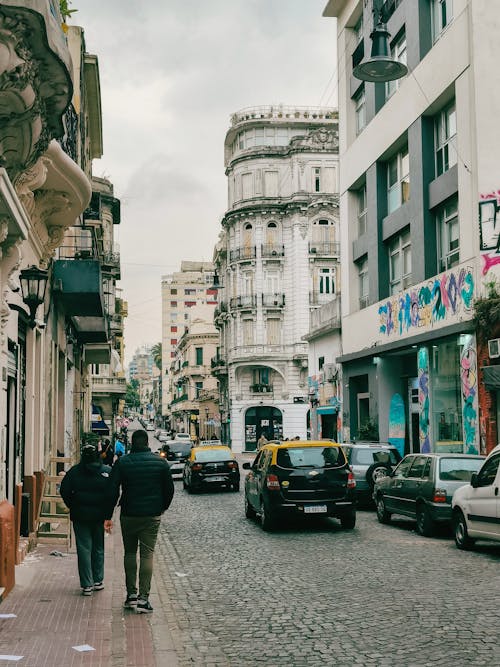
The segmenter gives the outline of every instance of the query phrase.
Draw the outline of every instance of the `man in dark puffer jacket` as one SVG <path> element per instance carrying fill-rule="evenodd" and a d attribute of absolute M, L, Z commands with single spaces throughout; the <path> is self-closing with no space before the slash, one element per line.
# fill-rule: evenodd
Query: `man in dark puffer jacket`
<path fill-rule="evenodd" d="M 104 574 L 104 530 L 110 532 L 112 524 L 111 519 L 114 505 L 111 501 L 110 473 L 112 468 L 103 464 L 98 455 L 97 447 L 90 444 L 82 448 L 81 461 L 67 472 L 61 480 L 60 493 L 69 510 L 76 541 L 79 576 L 83 595 L 89 596 L 96 590 L 102 590 Z"/>
<path fill-rule="evenodd" d="M 151 452 L 148 446 L 148 433 L 143 430 L 136 430 L 132 436 L 130 453 L 118 459 L 112 470 L 111 480 L 113 489 L 113 499 L 116 504 L 121 486 L 121 497 L 120 501 L 121 511 L 120 521 L 124 548 L 124 564 L 127 594 L 124 607 L 134 608 L 137 613 L 151 613 L 153 610 L 149 602 L 149 597 L 153 566 L 153 555 L 162 514 L 170 506 L 174 493 L 174 487 L 169 466 L 166 460 Z M 137 553 L 138 545 L 140 556 L 139 579 L 139 591 L 137 591 Z"/>

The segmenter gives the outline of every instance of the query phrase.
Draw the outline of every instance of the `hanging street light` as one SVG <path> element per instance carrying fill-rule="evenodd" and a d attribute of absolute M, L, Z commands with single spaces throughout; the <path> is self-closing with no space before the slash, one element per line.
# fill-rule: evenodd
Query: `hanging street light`
<path fill-rule="evenodd" d="M 353 70 L 353 76 L 361 80 L 375 83 L 382 82 L 386 82 L 402 78 L 408 74 L 408 69 L 406 65 L 394 59 L 390 54 L 389 41 L 390 34 L 387 30 L 384 20 L 382 11 L 379 5 L 379 0 L 373 0 L 374 29 L 370 36 L 372 43 L 371 56 L 357 65 Z"/>
<path fill-rule="evenodd" d="M 30 313 L 30 326 L 33 328 L 35 324 L 35 317 L 37 309 L 44 301 L 48 278 L 48 271 L 41 269 L 34 265 L 20 272 L 20 278 L 21 290 L 24 303 L 28 306 Z"/>

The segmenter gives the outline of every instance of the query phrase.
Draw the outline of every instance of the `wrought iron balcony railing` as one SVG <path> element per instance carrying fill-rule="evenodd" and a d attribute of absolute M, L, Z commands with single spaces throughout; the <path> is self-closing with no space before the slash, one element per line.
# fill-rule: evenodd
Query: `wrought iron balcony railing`
<path fill-rule="evenodd" d="M 280 308 L 284 307 L 285 303 L 285 295 L 282 293 L 272 293 L 270 294 L 262 294 L 262 304 L 264 307 L 271 308 L 275 307 Z"/>
<path fill-rule="evenodd" d="M 309 253 L 313 255 L 324 257 L 338 257 L 340 253 L 340 243 L 320 243 L 310 242 L 309 245 Z"/>
<path fill-rule="evenodd" d="M 256 308 L 257 302 L 257 294 L 251 295 L 245 295 L 231 298 L 230 305 L 231 309 L 245 309 Z"/>
<path fill-rule="evenodd" d="M 270 258 L 275 257 L 277 258 L 285 256 L 285 249 L 284 245 L 274 244 L 263 244 L 261 247 L 261 256 L 264 258 Z"/>
<path fill-rule="evenodd" d="M 250 391 L 254 393 L 272 393 L 273 389 L 273 385 L 268 384 L 257 383 L 255 384 L 250 385 Z"/>
<path fill-rule="evenodd" d="M 230 262 L 234 262 L 238 261 L 255 259 L 256 255 L 256 246 L 244 246 L 230 251 Z"/>

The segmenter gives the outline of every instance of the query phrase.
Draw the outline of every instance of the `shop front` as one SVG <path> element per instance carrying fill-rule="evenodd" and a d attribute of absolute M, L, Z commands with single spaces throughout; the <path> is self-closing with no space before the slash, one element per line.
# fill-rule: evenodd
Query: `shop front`
<path fill-rule="evenodd" d="M 275 440 L 282 439 L 283 435 L 283 425 L 282 412 L 275 407 L 263 405 L 249 408 L 245 414 L 245 451 L 256 451 L 258 439 L 263 435 L 269 440 Z"/>

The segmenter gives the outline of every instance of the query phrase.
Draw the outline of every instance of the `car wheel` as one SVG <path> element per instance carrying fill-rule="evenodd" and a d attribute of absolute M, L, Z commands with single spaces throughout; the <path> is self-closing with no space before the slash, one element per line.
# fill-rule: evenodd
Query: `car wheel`
<path fill-rule="evenodd" d="M 416 529 L 418 534 L 422 536 L 429 537 L 433 534 L 434 530 L 434 522 L 431 517 L 428 510 L 424 505 L 417 506 L 416 519 Z"/>
<path fill-rule="evenodd" d="M 383 463 L 374 463 L 368 468 L 365 476 L 368 483 L 372 490 L 374 486 L 378 480 L 388 476 L 392 471 L 392 469 L 390 465 Z"/>
<path fill-rule="evenodd" d="M 453 526 L 455 542 L 457 547 L 462 550 L 469 550 L 474 546 L 475 540 L 469 537 L 466 521 L 464 515 L 460 510 L 456 510 L 453 517 Z"/>
<path fill-rule="evenodd" d="M 380 523 L 384 524 L 388 524 L 391 518 L 391 514 L 386 509 L 384 500 L 383 496 L 379 495 L 376 500 L 376 506 L 377 518 Z"/>
<path fill-rule="evenodd" d="M 343 529 L 352 529 L 355 527 L 356 523 L 356 514 L 355 510 L 353 510 L 347 514 L 341 516 L 340 519 L 341 525 Z"/>
<path fill-rule="evenodd" d="M 274 530 L 275 526 L 275 518 L 263 499 L 261 503 L 260 514 L 260 522 L 262 527 L 264 531 L 270 532 L 270 531 Z"/>
<path fill-rule="evenodd" d="M 256 513 L 254 509 L 250 503 L 245 493 L 244 504 L 245 510 L 245 514 L 246 518 L 250 519 L 254 519 L 256 515 Z"/>

